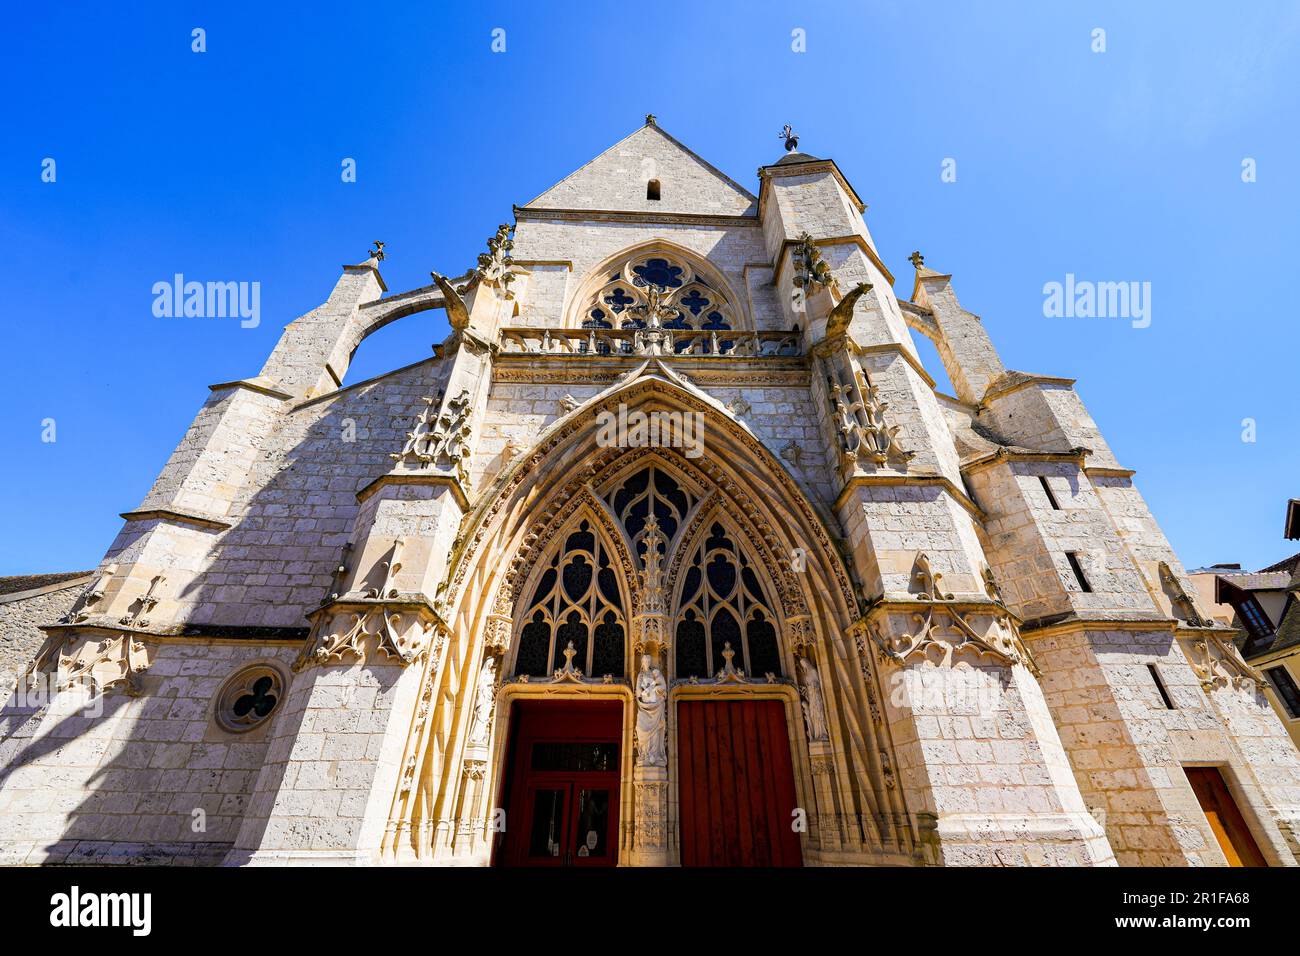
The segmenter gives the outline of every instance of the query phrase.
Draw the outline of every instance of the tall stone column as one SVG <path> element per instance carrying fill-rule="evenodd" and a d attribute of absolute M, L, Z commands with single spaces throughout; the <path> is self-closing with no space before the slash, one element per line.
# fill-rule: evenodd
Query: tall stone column
<path fill-rule="evenodd" d="M 633 866 L 664 866 L 670 863 L 668 832 L 668 797 L 670 780 L 667 750 L 669 713 L 668 690 L 666 679 L 670 627 L 662 564 L 667 541 L 652 511 L 647 517 L 642 541 L 645 547 L 641 571 L 641 605 L 633 623 L 635 630 L 634 650 L 638 664 L 634 687 L 635 719 L 635 753 L 633 775 Z"/>

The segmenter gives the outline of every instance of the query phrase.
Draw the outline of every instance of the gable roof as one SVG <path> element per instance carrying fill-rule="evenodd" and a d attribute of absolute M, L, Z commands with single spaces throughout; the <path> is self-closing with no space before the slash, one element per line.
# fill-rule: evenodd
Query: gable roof
<path fill-rule="evenodd" d="M 749 216 L 757 216 L 757 198 L 752 194 L 653 123 L 648 123 L 612 146 L 528 203 L 523 209 L 566 209 L 656 213 Z M 657 179 L 661 184 L 661 198 L 653 201 L 646 196 L 647 181 Z"/>

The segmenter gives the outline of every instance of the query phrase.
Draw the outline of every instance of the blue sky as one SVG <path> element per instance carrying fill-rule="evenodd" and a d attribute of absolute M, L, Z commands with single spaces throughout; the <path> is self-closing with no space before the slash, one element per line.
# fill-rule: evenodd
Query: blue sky
<path fill-rule="evenodd" d="M 1285 500 L 1300 493 L 1295 405 L 1295 252 L 1300 246 L 1300 9 L 1293 4 L 959 3 L 741 3 L 408 5 L 314 3 L 307 14 L 260 4 L 15 5 L 0 36 L 0 77 L 10 94 L 0 126 L 0 228 L 8 369 L 0 379 L 0 575 L 92 568 L 150 485 L 214 383 L 256 374 L 284 324 L 324 300 L 344 263 L 358 261 L 375 238 L 389 244 L 383 272 L 391 290 L 427 284 L 429 269 L 459 273 L 520 205 L 640 125 L 644 114 L 753 191 L 756 167 L 780 156 L 779 127 L 794 124 L 806 152 L 835 158 L 868 206 L 867 221 L 903 296 L 910 294 L 909 251 L 922 248 L 930 266 L 952 274 L 962 304 L 983 317 L 1009 368 L 1070 377 L 1188 566 L 1227 560 L 1258 568 L 1291 552 L 1280 534 Z M 198 280 L 260 281 L 262 323 L 253 329 L 231 319 L 155 318 L 151 286 L 179 273 Z M 1124 319 L 1044 318 L 1043 284 L 1065 278 L 1152 283 L 1152 325 L 1140 330 Z M 443 313 L 420 313 L 376 334 L 360 351 L 348 382 L 422 359 L 447 330 Z M 207 52 L 191 52 L 192 28 L 206 29 Z M 357 182 L 340 181 L 343 158 L 356 159 Z M 956 160 L 957 182 L 940 181 L 943 159 Z M 1257 182 L 1242 183 L 1242 160 L 1256 160 Z M 491 52 L 492 29 L 505 29 L 506 52 Z M 806 30 L 806 53 L 791 51 L 793 29 Z M 45 157 L 56 160 L 56 182 L 40 180 Z M 1093 53 L 1091 32 L 1106 30 L 1106 52 Z M 53 418 L 57 441 L 42 442 L 42 420 Z M 1256 420 L 1256 441 L 1242 441 L 1244 418 Z"/>

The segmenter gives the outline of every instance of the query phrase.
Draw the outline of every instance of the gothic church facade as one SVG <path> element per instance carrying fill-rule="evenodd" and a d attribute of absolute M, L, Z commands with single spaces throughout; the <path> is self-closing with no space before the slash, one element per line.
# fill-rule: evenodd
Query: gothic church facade
<path fill-rule="evenodd" d="M 1006 370 L 981 319 L 959 304 L 952 279 L 912 256 L 913 294 L 904 301 L 861 216 L 865 206 L 836 163 L 789 148 L 747 191 L 646 119 L 646 125 L 525 206 L 491 240 L 476 269 L 398 294 L 385 288 L 382 249 L 344 270 L 325 302 L 288 324 L 260 374 L 218 385 L 69 613 L 45 626 L 46 640 L 0 717 L 0 861 L 248 864 L 625 865 L 1295 865 L 1300 854 L 1300 758 L 1226 629 L 1203 617 L 1183 567 L 1067 378 Z M 342 388 L 358 343 L 388 322 L 443 308 L 453 330 L 430 359 Z M 914 348 L 918 334 L 934 342 L 956 395 L 940 393 Z"/>

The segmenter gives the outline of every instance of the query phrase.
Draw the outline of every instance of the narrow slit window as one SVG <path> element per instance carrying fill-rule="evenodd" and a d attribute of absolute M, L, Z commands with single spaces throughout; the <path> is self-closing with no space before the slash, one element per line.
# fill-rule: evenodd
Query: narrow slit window
<path fill-rule="evenodd" d="M 1072 571 L 1082 592 L 1091 594 L 1092 590 L 1083 569 L 1076 552 L 1066 552 L 1066 557 Z"/>
<path fill-rule="evenodd" d="M 1062 510 L 1060 505 L 1056 497 L 1051 488 L 1046 476 L 1038 475 L 1039 481 L 1050 505 L 1053 510 Z"/>
<path fill-rule="evenodd" d="M 660 181 L 657 179 L 652 179 L 648 181 L 646 195 L 647 200 L 656 201 L 660 201 Z"/>
<path fill-rule="evenodd" d="M 1157 665 L 1148 663 L 1147 667 L 1158 692 L 1167 710 L 1168 709 L 1176 709 L 1174 704 L 1160 675 Z"/>

